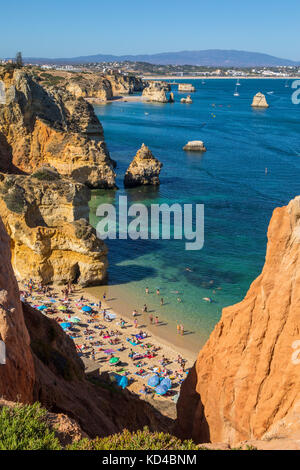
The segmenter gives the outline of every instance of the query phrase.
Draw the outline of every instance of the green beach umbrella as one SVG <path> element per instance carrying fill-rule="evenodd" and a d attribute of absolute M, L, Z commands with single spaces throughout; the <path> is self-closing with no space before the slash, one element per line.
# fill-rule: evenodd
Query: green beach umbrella
<path fill-rule="evenodd" d="M 67 307 L 65 306 L 59 306 L 58 308 L 59 310 L 63 310 L 63 311 L 67 310 Z"/>
<path fill-rule="evenodd" d="M 109 361 L 109 363 L 113 365 L 118 363 L 119 362 L 119 358 L 117 357 L 112 357 Z"/>
<path fill-rule="evenodd" d="M 77 317 L 72 317 L 70 321 L 73 323 L 79 323 L 82 321 Z"/>

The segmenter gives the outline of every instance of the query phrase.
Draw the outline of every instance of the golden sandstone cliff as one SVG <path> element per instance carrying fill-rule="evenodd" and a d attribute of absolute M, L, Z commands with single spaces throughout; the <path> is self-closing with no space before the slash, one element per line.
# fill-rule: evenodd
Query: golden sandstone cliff
<path fill-rule="evenodd" d="M 62 87 L 42 87 L 27 70 L 17 69 L 8 72 L 4 67 L 0 72 L 0 78 L 5 86 L 5 104 L 0 105 L 0 171 L 31 173 L 44 164 L 52 165 L 63 175 L 70 177 L 93 188 L 115 188 L 115 183 L 114 163 L 110 158 L 104 139 L 102 127 L 93 110 L 92 106 L 82 98 L 77 98 Z"/>
<path fill-rule="evenodd" d="M 108 74 L 104 75 L 95 73 L 86 73 L 70 74 L 65 78 L 65 82 L 61 84 L 66 87 L 66 89 L 77 97 L 92 99 L 96 99 L 100 101 L 108 101 L 121 95 L 131 94 L 135 92 L 142 91 L 146 85 L 140 78 L 133 76 L 127 76 L 120 74 Z"/>
<path fill-rule="evenodd" d="M 97 238 L 95 230 L 87 223 L 89 211 L 88 202 L 90 198 L 89 189 L 84 185 L 60 177 L 53 169 L 42 168 L 31 176 L 0 174 L 0 214 L 11 240 L 12 264 L 18 280 L 33 279 L 38 282 L 49 283 L 60 283 L 75 282 L 83 286 L 100 284 L 106 281 L 107 272 L 107 249 L 104 243 Z"/>
<path fill-rule="evenodd" d="M 252 284 L 244 300 L 234 306 L 225 308 L 219 321 L 183 385 L 177 407 L 178 415 L 177 432 L 182 437 L 191 437 L 197 442 L 227 442 L 232 444 L 245 440 L 261 440 L 260 446 L 268 447 L 272 439 L 274 448 L 299 447 L 300 433 L 300 195 L 284 207 L 275 209 L 268 230 L 268 243 L 265 264 L 261 274 Z"/>

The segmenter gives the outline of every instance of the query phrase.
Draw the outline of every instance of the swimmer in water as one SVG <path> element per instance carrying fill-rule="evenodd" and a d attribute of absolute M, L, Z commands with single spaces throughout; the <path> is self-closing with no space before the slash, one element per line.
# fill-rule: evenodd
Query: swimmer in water
<path fill-rule="evenodd" d="M 188 267 L 186 267 L 185 270 L 189 272 L 193 272 L 192 269 L 191 269 Z"/>
<path fill-rule="evenodd" d="M 204 297 L 203 300 L 204 300 L 211 303 L 212 301 L 212 299 L 207 297 Z"/>

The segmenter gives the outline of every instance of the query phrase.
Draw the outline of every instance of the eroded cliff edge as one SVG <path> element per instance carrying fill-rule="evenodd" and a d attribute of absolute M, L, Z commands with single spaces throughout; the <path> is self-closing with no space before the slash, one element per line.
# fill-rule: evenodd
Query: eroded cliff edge
<path fill-rule="evenodd" d="M 0 170 L 17 173 L 31 173 L 42 165 L 46 164 L 54 166 L 60 174 L 70 177 L 93 188 L 115 188 L 114 162 L 110 158 L 104 139 L 103 129 L 91 105 L 81 97 L 77 98 L 65 89 L 52 86 L 41 86 L 29 72 L 22 70 L 7 71 L 0 67 L 0 78 L 5 86 L 5 104 L 0 104 Z"/>
<path fill-rule="evenodd" d="M 222 316 L 204 347 L 200 352 L 197 361 L 182 386 L 180 397 L 177 406 L 178 417 L 177 424 L 177 434 L 181 437 L 191 437 L 197 442 L 226 442 L 232 444 L 242 441 L 260 439 L 266 442 L 272 439 L 287 440 L 300 438 L 300 195 L 284 207 L 275 209 L 268 230 L 268 242 L 265 263 L 261 274 L 252 284 L 244 300 L 236 305 L 223 309 Z"/>

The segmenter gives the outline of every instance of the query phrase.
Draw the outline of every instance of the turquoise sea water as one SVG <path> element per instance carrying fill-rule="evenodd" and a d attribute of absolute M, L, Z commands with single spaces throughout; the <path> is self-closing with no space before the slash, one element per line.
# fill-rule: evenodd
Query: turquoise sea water
<path fill-rule="evenodd" d="M 185 251 L 183 241 L 123 240 L 109 241 L 109 284 L 118 285 L 125 296 L 136 299 L 138 309 L 146 302 L 152 308 L 171 326 L 180 321 L 191 331 L 195 332 L 201 343 L 205 341 L 219 318 L 223 307 L 241 301 L 248 289 L 250 284 L 260 272 L 264 262 L 267 227 L 274 208 L 287 204 L 289 200 L 300 193 L 300 144 L 299 133 L 300 107 L 291 103 L 292 88 L 285 86 L 285 80 L 241 80 L 240 97 L 233 97 L 235 80 L 206 80 L 205 85 L 199 80 L 192 81 L 197 91 L 192 94 L 193 105 L 181 104 L 178 100 L 187 94 L 178 93 L 174 85 L 175 104 L 158 104 L 139 102 L 114 102 L 94 108 L 104 128 L 106 141 L 112 158 L 118 162 L 117 175 L 118 191 L 94 192 L 91 204 L 91 222 L 96 225 L 95 209 L 101 202 L 114 201 L 120 195 L 127 195 L 129 202 L 160 203 L 203 203 L 205 207 L 205 245 L 201 251 Z M 161 184 L 158 189 L 144 188 L 123 190 L 123 175 L 134 155 L 143 142 L 150 147 L 154 155 L 162 161 Z M 205 154 L 185 153 L 182 148 L 188 140 L 203 140 L 208 150 Z M 255 111 L 250 105 L 253 97 L 259 91 L 265 93 L 271 108 Z M 153 293 L 158 286 L 166 304 L 162 308 L 156 295 L 144 296 L 146 285 Z M 212 297 L 213 303 L 203 302 L 203 297 Z M 182 302 L 177 301 L 178 295 L 171 291 L 179 291 Z M 186 271 L 188 266 L 193 272 Z"/>

